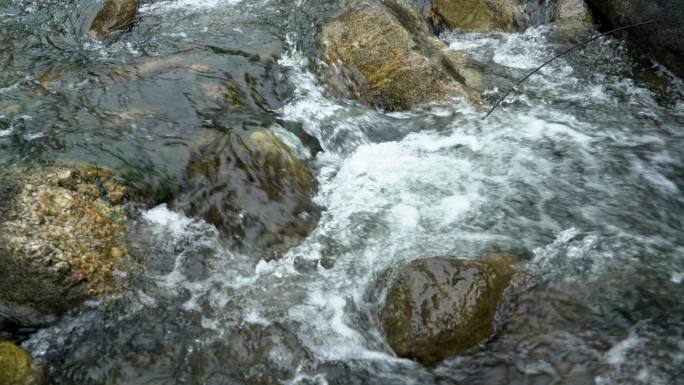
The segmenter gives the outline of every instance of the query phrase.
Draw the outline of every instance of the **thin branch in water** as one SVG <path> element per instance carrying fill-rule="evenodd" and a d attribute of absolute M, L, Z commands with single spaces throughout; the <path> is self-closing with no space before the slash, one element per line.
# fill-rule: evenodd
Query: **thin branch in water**
<path fill-rule="evenodd" d="M 495 111 L 495 110 L 505 99 L 512 91 L 517 90 L 517 87 L 534 74 L 558 58 L 603 36 L 610 35 L 625 30 L 637 27 L 657 23 L 661 20 L 652 20 L 650 21 L 634 24 L 622 27 L 603 33 L 594 36 L 565 50 L 548 60 L 540 66 L 536 68 L 520 80 L 500 98 L 482 119 L 485 119 Z"/>

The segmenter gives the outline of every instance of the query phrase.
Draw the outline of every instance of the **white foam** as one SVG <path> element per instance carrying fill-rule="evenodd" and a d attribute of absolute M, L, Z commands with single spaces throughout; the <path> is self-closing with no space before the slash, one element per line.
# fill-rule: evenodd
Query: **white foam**
<path fill-rule="evenodd" d="M 549 47 L 545 39 L 550 30 L 547 26 L 528 28 L 524 33 L 458 32 L 447 33 L 443 37 L 449 45 L 449 49 L 464 51 L 469 55 L 481 60 L 490 61 L 512 68 L 521 69 L 532 69 L 542 64 Z"/>
<path fill-rule="evenodd" d="M 629 336 L 625 339 L 616 344 L 605 354 L 606 362 L 612 365 L 620 365 L 624 363 L 629 352 L 640 344 L 641 340 L 634 332 L 630 332 Z"/>
<path fill-rule="evenodd" d="M 309 331 L 303 335 L 303 342 L 321 358 L 327 360 L 339 360 L 365 358 L 379 358 L 386 359 L 388 355 L 368 349 L 366 340 L 357 330 L 350 326 L 346 311 L 347 299 L 338 294 L 327 291 L 323 291 L 314 286 L 309 292 L 306 302 L 290 309 L 290 316 L 295 319 L 304 322 Z"/>
<path fill-rule="evenodd" d="M 679 189 L 675 183 L 670 180 L 657 169 L 657 167 L 651 166 L 640 160 L 633 157 L 631 164 L 633 173 L 638 177 L 643 177 L 651 185 L 660 189 L 669 194 L 679 194 Z"/>
<path fill-rule="evenodd" d="M 150 4 L 145 4 L 139 8 L 139 12 L 143 14 L 146 13 L 160 13 L 179 10 L 187 11 L 192 10 L 209 10 L 225 5 L 232 5 L 240 2 L 242 0 L 170 0 L 168 1 L 155 2 Z"/>
<path fill-rule="evenodd" d="M 558 282 L 588 282 L 593 280 L 600 279 L 614 257 L 613 253 L 609 251 L 598 252 L 596 248 L 602 240 L 600 234 L 583 232 L 575 228 L 570 228 L 559 233 L 553 242 L 547 245 L 533 250 L 535 257 L 528 266 L 528 270 L 547 280 Z"/>
<path fill-rule="evenodd" d="M 543 138 L 564 139 L 569 139 L 578 143 L 585 143 L 591 141 L 593 138 L 573 128 L 569 125 L 549 122 L 538 118 L 525 116 L 520 118 L 520 123 L 522 123 L 522 129 L 521 134 L 530 139 L 538 140 Z M 576 119 L 570 116 L 564 116 L 566 122 L 570 122 Z"/>
<path fill-rule="evenodd" d="M 165 203 L 147 211 L 143 215 L 144 219 L 176 234 L 181 234 L 189 225 L 193 223 L 193 220 L 179 213 L 170 210 Z"/>
<path fill-rule="evenodd" d="M 301 54 L 295 47 L 294 39 L 294 35 L 288 33 L 287 41 L 290 46 L 290 50 L 281 57 L 278 62 L 281 65 L 290 69 L 290 73 L 291 83 L 295 85 L 295 88 L 293 100 L 282 108 L 281 112 L 287 120 L 301 122 L 308 133 L 317 136 L 320 132 L 320 122 L 335 115 L 341 108 L 341 107 L 325 98 L 323 88 L 319 86 L 313 74 L 306 70 L 308 63 L 308 59 Z"/>
<path fill-rule="evenodd" d="M 245 313 L 244 318 L 245 322 L 252 324 L 257 324 L 267 326 L 271 324 L 271 320 L 262 315 L 258 308 L 251 308 Z"/>

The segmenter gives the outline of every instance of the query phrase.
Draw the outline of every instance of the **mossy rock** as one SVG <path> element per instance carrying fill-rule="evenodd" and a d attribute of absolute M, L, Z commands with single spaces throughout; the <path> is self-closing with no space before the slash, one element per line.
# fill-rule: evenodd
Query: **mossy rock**
<path fill-rule="evenodd" d="M 196 146 L 186 170 L 186 181 L 184 190 L 171 205 L 189 215 L 204 218 L 237 243 L 243 251 L 267 260 L 281 256 L 291 247 L 298 243 L 313 230 L 318 218 L 318 207 L 311 201 L 315 190 L 315 181 L 311 171 L 305 162 L 275 134 L 268 130 L 235 130 L 230 132 L 217 133 Z"/>
<path fill-rule="evenodd" d="M 39 170 L 15 170 L 6 174 L 0 182 L 0 192 L 3 197 L 0 207 L 0 266 L 0 300 L 33 308 L 44 313 L 60 313 L 73 307 L 84 300 L 115 291 L 117 287 L 114 271 L 122 267 L 126 256 L 125 246 L 126 216 L 122 205 L 127 189 L 106 170 L 101 169 L 97 172 L 87 167 L 81 169 L 61 166 L 49 166 Z"/>
<path fill-rule="evenodd" d="M 522 8 L 518 0 L 432 0 L 432 10 L 439 15 L 445 24 L 452 28 L 481 31 L 491 31 L 495 30 L 508 31 L 517 31 L 519 27 L 517 20 Z"/>
<path fill-rule="evenodd" d="M 319 44 L 324 53 L 327 65 L 322 76 L 330 92 L 339 97 L 356 99 L 365 104 L 391 111 L 406 110 L 421 104 L 457 96 L 464 97 L 477 104 L 479 91 L 482 87 L 480 73 L 475 66 L 455 51 L 449 51 L 445 44 L 432 36 L 426 24 L 415 9 L 401 1 L 390 1 L 365 0 L 352 2 L 339 14 L 323 26 L 319 38 Z"/>
<path fill-rule="evenodd" d="M 90 26 L 90 31 L 99 37 L 105 36 L 116 30 L 123 28 L 131 24 L 135 17 L 140 4 L 140 0 L 103 0 L 102 6 Z"/>
<path fill-rule="evenodd" d="M 379 311 L 379 323 L 388 343 L 399 357 L 413 359 L 426 364 L 433 364 L 445 358 L 464 353 L 492 335 L 495 314 L 502 301 L 505 289 L 509 286 L 515 270 L 509 257 L 498 255 L 479 260 L 465 260 L 447 257 L 440 257 L 414 260 L 393 270 L 379 285 L 387 288 L 385 300 Z"/>
<path fill-rule="evenodd" d="M 0 385 L 33 385 L 39 383 L 38 373 L 29 354 L 14 344 L 8 341 L 0 341 Z"/>

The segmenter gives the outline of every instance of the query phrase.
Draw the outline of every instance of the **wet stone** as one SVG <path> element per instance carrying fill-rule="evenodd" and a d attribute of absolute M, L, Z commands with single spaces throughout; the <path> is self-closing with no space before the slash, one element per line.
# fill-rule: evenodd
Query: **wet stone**
<path fill-rule="evenodd" d="M 55 167 L 38 170 L 17 170 L 6 175 L 0 182 L 3 199 L 0 206 L 0 262 L 4 268 L 0 272 L 0 300 L 20 305 L 25 305 L 46 313 L 58 313 L 66 310 L 86 299 L 115 291 L 118 285 L 113 275 L 114 270 L 122 266 L 125 259 L 124 237 L 126 229 L 126 216 L 122 206 L 101 199 L 99 190 L 94 180 L 81 176 L 88 175 L 87 171 L 71 167 Z M 110 186 L 124 187 L 109 179 Z"/>
<path fill-rule="evenodd" d="M 270 130 L 236 130 L 226 133 L 216 133 L 197 147 L 188 165 L 186 187 L 172 205 L 189 215 L 204 218 L 236 243 L 244 252 L 266 260 L 280 257 L 290 248 L 296 245 L 313 230 L 318 218 L 318 208 L 312 201 L 315 188 L 315 181 L 311 171 L 303 160 L 299 159 L 293 150 Z"/>
<path fill-rule="evenodd" d="M 92 23 L 90 29 L 97 37 L 103 37 L 118 29 L 120 29 L 130 25 L 135 17 L 140 4 L 140 0 L 104 0 L 100 9 Z"/>
<path fill-rule="evenodd" d="M 432 11 L 440 17 L 448 27 L 471 30 L 484 31 L 498 30 L 509 31 L 516 31 L 518 27 L 517 17 L 521 10 L 521 4 L 518 0 L 432 0 Z"/>
<path fill-rule="evenodd" d="M 336 96 L 360 100 L 362 103 L 390 111 L 407 110 L 422 104 L 454 97 L 464 97 L 477 105 L 479 98 L 479 91 L 482 87 L 481 75 L 474 64 L 455 51 L 449 51 L 444 43 L 434 37 L 416 10 L 400 1 L 363 0 L 351 2 L 343 12 L 331 19 L 323 26 L 319 39 L 319 45 L 324 53 L 326 64 L 321 72 L 329 92 Z"/>
<path fill-rule="evenodd" d="M 433 364 L 445 358 L 465 353 L 471 348 L 484 341 L 492 335 L 495 314 L 503 299 L 503 294 L 514 274 L 514 268 L 509 257 L 500 255 L 478 260 L 465 260 L 443 257 L 416 260 L 396 268 L 378 283 L 378 287 L 386 287 L 386 295 L 378 313 L 379 325 L 388 343 L 399 357 L 414 359 L 426 364 Z"/>

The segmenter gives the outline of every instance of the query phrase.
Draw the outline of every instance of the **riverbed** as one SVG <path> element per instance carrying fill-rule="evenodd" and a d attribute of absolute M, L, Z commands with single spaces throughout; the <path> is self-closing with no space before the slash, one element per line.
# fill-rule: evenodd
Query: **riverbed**
<path fill-rule="evenodd" d="M 330 96 L 311 67 L 321 58 L 316 45 L 316 28 L 340 7 L 336 0 L 176 0 L 145 2 L 131 30 L 101 41 L 87 35 L 88 1 L 17 0 L 0 4 L 0 167 L 33 166 L 64 160 L 89 162 L 138 174 L 140 183 L 160 191 L 181 179 L 194 142 L 211 129 L 274 127 L 313 167 L 318 185 L 315 201 L 323 210 L 315 231 L 280 259 L 268 262 L 241 254 L 210 224 L 175 211 L 162 202 L 141 211 L 135 227 L 147 254 L 127 291 L 87 303 L 32 335 L 22 344 L 45 369 L 54 384 L 614 384 L 676 384 L 684 375 L 684 161 L 684 91 L 682 81 L 656 65 L 659 82 L 639 75 L 629 50 L 616 38 L 603 38 L 552 63 L 531 78 L 485 121 L 483 111 L 458 98 L 407 111 L 389 113 Z M 467 353 L 430 367 L 396 357 L 375 326 L 366 291 L 389 267 L 421 257 L 450 255 L 468 259 L 493 250 L 519 256 L 528 276 L 524 285 L 505 305 L 509 310 L 496 336 Z M 518 33 L 443 32 L 440 36 L 450 47 L 484 64 L 497 80 L 487 92 L 494 96 L 568 45 L 545 24 Z M 229 108 L 217 88 L 230 81 L 246 96 L 241 108 Z M 320 150 L 309 147 L 292 133 L 303 132 L 320 142 Z"/>

